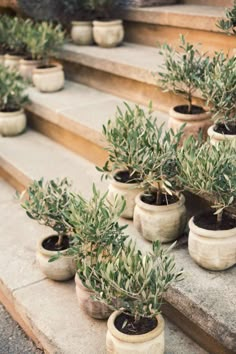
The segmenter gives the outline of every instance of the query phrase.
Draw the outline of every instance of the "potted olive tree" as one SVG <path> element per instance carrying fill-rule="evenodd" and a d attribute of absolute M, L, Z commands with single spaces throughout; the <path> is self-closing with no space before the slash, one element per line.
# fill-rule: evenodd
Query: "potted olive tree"
<path fill-rule="evenodd" d="M 21 133 L 25 130 L 26 126 L 26 116 L 23 109 L 24 105 L 28 102 L 28 97 L 25 92 L 27 85 L 21 76 L 16 72 L 0 64 L 0 134 L 4 136 L 13 136 L 17 135 Z"/>
<path fill-rule="evenodd" d="M 25 20 L 21 18 L 17 17 L 13 17 L 7 16 L 4 22 L 5 29 L 7 36 L 7 53 L 5 56 L 4 65 L 8 66 L 9 68 L 19 70 L 20 60 L 25 54 L 26 52 L 26 46 L 24 40 L 25 31 L 29 20 Z"/>
<path fill-rule="evenodd" d="M 215 144 L 225 139 L 231 140 L 236 138 L 236 57 L 230 57 L 222 52 L 218 52 L 209 62 L 205 69 L 204 75 L 204 79 L 201 84 L 201 88 L 202 94 L 210 106 L 213 113 L 213 118 L 214 125 L 209 127 L 208 132 L 212 143 Z"/>
<path fill-rule="evenodd" d="M 93 35 L 95 43 L 102 47 L 111 48 L 109 47 L 114 47 L 118 45 L 123 41 L 124 35 L 124 29 L 123 25 L 122 20 L 118 19 L 112 19 L 116 12 L 116 8 L 118 4 L 118 0 L 88 0 L 89 7 L 94 13 L 96 20 L 93 21 Z"/>
<path fill-rule="evenodd" d="M 140 177 L 142 186 L 144 191 L 137 195 L 135 201 L 136 203 L 134 211 L 134 225 L 144 238 L 150 241 L 160 240 L 162 242 L 169 242 L 174 240 L 181 236 L 184 230 L 186 222 L 186 218 L 185 197 L 178 191 L 181 185 L 177 185 L 176 177 L 179 173 L 179 167 L 177 159 L 177 149 L 183 134 L 182 129 L 175 134 L 172 130 L 164 131 L 162 124 L 161 128 L 153 125 L 151 139 L 149 135 L 150 146 L 142 150 L 141 155 L 141 160 L 140 164 L 136 166 L 136 172 Z"/>
<path fill-rule="evenodd" d="M 9 17 L 6 15 L 0 15 L 0 64 L 4 64 L 5 57 L 4 57 L 7 52 L 8 47 L 7 38 L 8 38 L 7 31 L 7 26 Z"/>
<path fill-rule="evenodd" d="M 27 49 L 30 56 L 33 60 L 40 60 L 41 64 L 32 70 L 32 79 L 34 84 L 39 91 L 44 92 L 54 92 L 59 90 L 63 88 L 64 84 L 64 72 L 61 64 L 53 62 L 50 62 L 50 58 L 54 56 L 57 50 L 61 48 L 64 42 L 64 38 L 65 34 L 60 24 L 55 26 L 53 23 L 43 22 L 32 27 L 32 31 L 28 34 L 27 41 Z"/>
<path fill-rule="evenodd" d="M 90 8 L 89 3 L 90 0 L 62 0 L 63 6 L 63 11 L 66 17 L 67 17 L 67 21 L 71 21 L 71 37 L 73 42 L 78 45 L 91 45 L 93 42 L 93 30 L 92 26 L 93 14 Z"/>
<path fill-rule="evenodd" d="M 208 209 L 191 218 L 189 224 L 190 231 L 189 236 L 189 251 L 192 258 L 202 267 L 211 270 L 223 270 L 233 266 L 236 262 L 236 193 L 236 165 L 235 160 L 236 148 L 235 143 L 225 141 L 215 146 L 207 142 L 200 146 L 192 137 L 187 140 L 183 146 L 178 152 L 178 158 L 181 165 L 179 177 L 185 189 L 205 199 L 211 207 Z"/>
<path fill-rule="evenodd" d="M 139 175 L 136 171 L 137 166 L 142 163 L 143 154 L 143 150 L 150 148 L 150 142 L 156 122 L 152 117 L 151 112 L 146 112 L 138 106 L 132 108 L 127 104 L 125 103 L 126 110 L 122 110 L 118 107 L 115 118 L 114 120 L 109 120 L 107 124 L 103 128 L 103 134 L 106 140 L 107 145 L 106 149 L 108 152 L 108 158 L 103 168 L 96 168 L 100 171 L 103 172 L 106 178 L 112 177 L 109 187 L 108 199 L 112 202 L 116 194 L 124 197 L 126 202 L 126 207 L 122 215 L 125 218 L 132 219 L 134 210 L 136 195 L 141 192 L 140 185 L 141 180 Z"/>
<path fill-rule="evenodd" d="M 119 250 L 118 254 L 114 252 L 114 258 L 106 262 L 98 261 L 93 268 L 84 259 L 81 263 L 79 270 L 80 277 L 85 286 L 94 291 L 97 299 L 105 304 L 115 311 L 111 315 L 108 321 L 108 329 L 106 339 L 107 352 L 127 354 L 135 353 L 164 354 L 164 320 L 160 313 L 164 293 L 167 291 L 170 285 L 181 279 L 183 270 L 177 271 L 173 257 L 169 255 L 169 249 L 162 249 L 159 242 L 153 243 L 153 252 L 144 255 L 135 249 L 135 245 L 130 242 L 127 246 Z"/>
<path fill-rule="evenodd" d="M 208 62 L 208 58 L 205 58 L 204 54 L 201 54 L 198 49 L 186 41 L 183 35 L 181 35 L 180 40 L 179 50 L 176 50 L 167 44 L 164 44 L 160 53 L 164 57 L 163 71 L 159 73 L 159 82 L 165 92 L 170 91 L 177 95 L 181 96 L 186 100 L 186 104 L 183 104 L 170 108 L 169 115 L 169 127 L 176 131 L 185 123 L 185 135 L 194 134 L 196 137 L 201 130 L 204 136 L 207 137 L 207 130 L 211 123 L 210 122 L 211 114 L 208 109 L 197 105 L 193 103 L 193 96 L 199 88 L 199 84 L 203 78 L 204 70 Z"/>
<path fill-rule="evenodd" d="M 92 268 L 100 258 L 104 262 L 112 257 L 110 253 L 110 246 L 113 247 L 114 252 L 124 245 L 126 237 L 123 231 L 127 226 L 120 226 L 117 221 L 125 206 L 124 200 L 116 199 L 112 205 L 107 200 L 107 193 L 102 195 L 93 185 L 93 192 L 90 200 L 86 200 L 82 196 L 77 194 L 66 211 L 66 217 L 74 230 L 74 235 L 68 252 L 74 259 L 78 269 L 82 260 L 86 259 L 86 261 Z M 75 278 L 77 296 L 80 307 L 88 314 L 92 317 L 98 319 L 104 319 L 108 318 L 111 312 L 109 308 L 102 303 L 93 299 L 94 293 L 83 285 L 78 274 Z"/>
<path fill-rule="evenodd" d="M 71 185 L 66 178 L 58 181 L 52 180 L 44 183 L 42 179 L 33 182 L 24 193 L 22 199 L 26 192 L 29 198 L 23 202 L 22 206 L 26 211 L 27 216 L 39 222 L 37 223 L 50 227 L 54 233 L 49 236 L 45 236 L 41 237 L 38 243 L 36 257 L 39 263 L 40 268 L 47 277 L 53 280 L 62 281 L 72 278 L 75 274 L 76 270 L 73 257 L 67 254 L 67 252 L 70 246 L 70 236 L 73 235 L 73 229 L 64 216 L 63 212 L 68 205 L 73 197 L 71 193 Z M 59 252 L 66 255 L 64 257 L 57 257 Z M 56 260 L 53 262 L 49 262 L 49 260 Z"/>

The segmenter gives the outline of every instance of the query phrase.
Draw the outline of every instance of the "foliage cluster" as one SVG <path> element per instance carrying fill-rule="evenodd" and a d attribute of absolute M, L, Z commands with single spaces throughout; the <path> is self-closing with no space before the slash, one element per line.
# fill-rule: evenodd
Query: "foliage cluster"
<path fill-rule="evenodd" d="M 2 65 L 0 65 L 0 112 L 11 112 L 19 110 L 22 106 L 28 102 L 28 97 L 25 93 L 25 91 L 27 84 L 18 72 L 13 71 Z"/>
<path fill-rule="evenodd" d="M 197 47 L 190 43 L 186 42 L 185 38 L 182 34 L 180 37 L 180 44 L 178 50 L 165 43 L 162 47 L 160 53 L 164 59 L 164 64 L 162 65 L 163 71 L 159 72 L 159 81 L 164 91 L 164 92 L 171 91 L 178 95 L 182 95 L 186 100 L 188 104 L 188 113 L 191 114 L 192 112 L 192 105 L 193 95 L 199 87 L 200 84 L 203 79 L 204 75 L 205 68 L 208 62 L 209 58 L 204 54 L 200 53 Z"/>
<path fill-rule="evenodd" d="M 113 250 L 109 251 L 114 255 L 113 259 L 104 262 L 98 261 L 92 268 L 85 258 L 82 260 L 78 270 L 78 274 L 84 285 L 93 290 L 98 300 L 104 303 L 114 310 L 121 310 L 129 315 L 133 316 L 137 322 L 144 317 L 154 317 L 160 312 L 163 296 L 171 284 L 181 279 L 182 270 L 177 270 L 175 265 L 174 258 L 168 254 L 173 246 L 168 249 L 163 249 L 158 241 L 153 243 L 153 252 L 145 254 L 136 249 L 136 245 L 130 241 L 127 246 L 122 248 L 116 254 Z"/>
<path fill-rule="evenodd" d="M 222 19 L 217 22 L 217 26 L 227 33 L 229 35 L 236 35 L 236 0 L 234 0 L 234 3 L 233 8 L 230 8 L 226 9 L 225 16 L 226 14 L 226 19 Z"/>

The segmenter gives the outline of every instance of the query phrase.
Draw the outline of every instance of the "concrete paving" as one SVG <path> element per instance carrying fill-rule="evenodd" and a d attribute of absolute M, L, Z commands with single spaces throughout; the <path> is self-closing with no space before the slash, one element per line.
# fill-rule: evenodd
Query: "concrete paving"
<path fill-rule="evenodd" d="M 0 303 L 0 353 L 3 354 L 43 354 L 43 350 L 37 349 L 33 342 L 28 338 L 19 326 L 11 317 L 2 305 Z"/>

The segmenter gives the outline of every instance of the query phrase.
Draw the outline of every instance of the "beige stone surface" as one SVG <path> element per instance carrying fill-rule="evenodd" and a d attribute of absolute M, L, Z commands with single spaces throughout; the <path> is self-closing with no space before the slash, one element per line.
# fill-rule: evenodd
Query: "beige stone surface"
<path fill-rule="evenodd" d="M 224 17 L 224 7 L 206 6 L 206 1 L 204 5 L 196 4 L 192 5 L 186 4 L 180 4 L 168 6 L 153 7 L 137 8 L 127 9 L 122 12 L 122 18 L 129 21 L 142 22 L 152 24 L 170 26 L 179 27 L 202 30 L 207 31 L 212 31 L 219 32 L 220 30 L 216 25 L 217 19 Z"/>

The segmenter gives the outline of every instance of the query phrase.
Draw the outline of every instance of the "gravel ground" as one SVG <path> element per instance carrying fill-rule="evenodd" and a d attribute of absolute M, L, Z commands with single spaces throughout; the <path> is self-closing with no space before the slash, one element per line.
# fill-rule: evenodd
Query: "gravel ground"
<path fill-rule="evenodd" d="M 0 354 L 44 354 L 40 349 L 37 349 L 33 342 L 28 338 L 19 326 L 11 317 L 0 303 Z"/>

